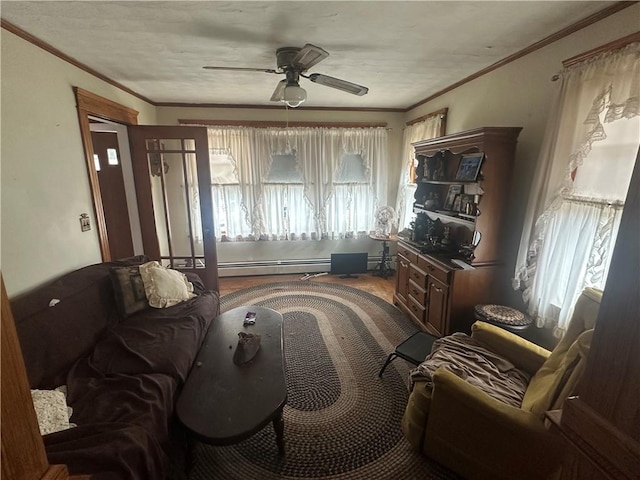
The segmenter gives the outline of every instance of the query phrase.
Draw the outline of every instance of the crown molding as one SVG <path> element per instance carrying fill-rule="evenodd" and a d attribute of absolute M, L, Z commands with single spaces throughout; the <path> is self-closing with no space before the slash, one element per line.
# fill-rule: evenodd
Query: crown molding
<path fill-rule="evenodd" d="M 471 75 L 439 91 L 416 103 L 405 108 L 369 108 L 347 107 L 298 107 L 299 110 L 368 112 L 403 113 L 408 112 L 465 84 L 561 39 L 639 2 L 637 1 L 620 1 L 573 24 Z M 96 77 L 156 107 L 218 108 L 247 109 L 282 109 L 282 106 L 234 104 L 202 103 L 156 102 L 111 79 L 71 57 L 6 20 L 0 18 L 0 27 L 12 33 L 59 58 Z"/>

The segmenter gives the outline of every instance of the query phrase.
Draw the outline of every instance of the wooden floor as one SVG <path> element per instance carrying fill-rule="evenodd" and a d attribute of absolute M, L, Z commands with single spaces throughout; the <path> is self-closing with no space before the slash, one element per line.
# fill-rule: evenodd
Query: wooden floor
<path fill-rule="evenodd" d="M 311 281 L 342 284 L 363 290 L 385 300 L 390 303 L 393 303 L 393 295 L 395 288 L 395 275 L 389 277 L 385 279 L 372 275 L 372 273 L 358 274 L 358 278 L 353 278 L 341 279 L 339 275 L 327 275 L 311 278 Z M 232 277 L 219 277 L 219 284 L 220 295 L 224 295 L 241 289 L 264 284 L 296 280 L 300 280 L 303 274 L 288 274 L 286 275 L 268 275 L 254 276 Z"/>

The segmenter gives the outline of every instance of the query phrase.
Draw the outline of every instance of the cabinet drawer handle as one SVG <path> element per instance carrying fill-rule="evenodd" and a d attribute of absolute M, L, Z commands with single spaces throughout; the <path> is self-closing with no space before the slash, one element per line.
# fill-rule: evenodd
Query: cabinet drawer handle
<path fill-rule="evenodd" d="M 430 272 L 433 272 L 435 269 L 436 268 L 431 265 L 427 265 L 429 266 L 427 267 Z"/>
<path fill-rule="evenodd" d="M 443 290 L 441 288 L 434 286 L 432 287 L 439 293 L 443 293 Z"/>
<path fill-rule="evenodd" d="M 407 268 L 408 266 L 409 265 L 404 262 L 400 261 L 400 264 L 402 268 Z"/>

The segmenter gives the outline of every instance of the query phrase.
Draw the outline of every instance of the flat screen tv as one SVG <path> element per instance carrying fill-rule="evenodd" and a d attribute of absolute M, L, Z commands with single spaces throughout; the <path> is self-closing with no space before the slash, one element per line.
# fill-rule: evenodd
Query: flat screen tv
<path fill-rule="evenodd" d="M 368 257 L 368 253 L 336 253 L 331 255 L 331 273 L 341 275 L 341 278 L 357 278 L 357 276 L 352 274 L 359 273 L 367 273 Z"/>

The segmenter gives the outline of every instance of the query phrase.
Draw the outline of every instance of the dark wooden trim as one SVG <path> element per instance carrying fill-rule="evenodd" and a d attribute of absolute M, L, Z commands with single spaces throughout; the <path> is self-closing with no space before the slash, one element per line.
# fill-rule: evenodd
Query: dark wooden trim
<path fill-rule="evenodd" d="M 441 116 L 446 117 L 448 113 L 448 108 L 446 107 L 441 109 L 440 109 L 417 118 L 409 121 L 407 121 L 405 125 L 408 126 L 415 124 L 428 119 L 429 118 L 437 116 Z"/>
<path fill-rule="evenodd" d="M 109 78 L 66 54 L 49 44 L 32 35 L 13 24 L 3 19 L 0 19 L 0 27 L 16 35 L 26 41 L 34 45 L 88 73 L 148 103 L 153 104 L 151 100 L 145 97 L 123 85 Z"/>
<path fill-rule="evenodd" d="M 157 236 L 155 222 L 156 216 L 153 201 L 152 188 L 149 178 L 149 169 L 146 151 L 145 135 L 142 127 L 129 130 L 129 138 L 131 149 L 132 165 L 138 209 L 143 246 L 143 250 L 148 257 L 154 260 L 160 260 L 160 248 Z M 163 214 L 162 222 L 167 216 Z"/>
<path fill-rule="evenodd" d="M 272 127 L 284 128 L 289 127 L 313 127 L 336 128 L 365 128 L 388 127 L 386 122 L 367 123 L 359 122 L 305 122 L 299 121 L 295 122 L 275 121 L 228 120 L 216 120 L 194 119 L 178 119 L 179 125 L 193 125 L 216 126 L 239 126 L 265 128 Z"/>
<path fill-rule="evenodd" d="M 565 402 L 560 423 L 562 433 L 571 441 L 584 456 L 603 473 L 610 476 L 609 478 L 635 478 L 640 470 L 640 451 L 638 442 L 625 434 L 591 408 L 579 397 L 571 397 Z"/>
<path fill-rule="evenodd" d="M 173 107 L 196 108 L 221 108 L 244 109 L 275 110 L 283 110 L 286 108 L 281 105 L 258 105 L 236 104 L 201 103 L 184 103 L 162 102 L 158 102 L 153 104 L 158 107 Z M 374 112 L 403 113 L 407 110 L 403 108 L 386 108 L 364 107 L 324 107 L 303 106 L 295 108 L 296 111 L 304 111 L 308 110 L 321 111 L 340 111 L 363 112 Z"/>
<path fill-rule="evenodd" d="M 640 42 L 640 31 L 621 38 L 600 46 L 567 59 L 562 62 L 563 67 L 567 68 L 602 53 L 608 52 L 620 49 L 634 42 Z"/>
<path fill-rule="evenodd" d="M 161 254 L 156 228 L 156 218 L 161 217 L 158 221 L 168 221 L 168 208 L 166 202 L 166 193 L 164 194 L 165 210 L 157 215 L 154 206 L 149 170 L 147 140 L 164 138 L 181 139 L 191 138 L 195 140 L 197 167 L 202 227 L 205 269 L 179 269 L 183 271 L 192 271 L 200 276 L 206 288 L 210 290 L 218 290 L 217 256 L 211 188 L 203 188 L 211 183 L 207 133 L 206 129 L 202 126 L 146 126 L 134 126 L 129 129 L 129 137 L 131 148 L 133 168 L 144 252 L 152 259 L 157 260 L 168 257 Z M 169 241 L 169 258 L 185 258 L 182 256 L 173 257 L 172 242 Z M 166 223 L 167 235 L 171 235 L 170 225 Z M 165 190 L 163 174 L 162 181 L 163 193 Z"/>
<path fill-rule="evenodd" d="M 585 374 L 585 386 L 581 393 L 581 399 L 591 407 L 597 410 L 598 414 L 613 424 L 622 432 L 633 437 L 640 445 L 640 384 L 638 380 L 640 376 L 640 285 L 638 274 L 640 263 L 640 173 L 640 148 L 637 153 L 618 233 L 610 264 L 609 273 L 605 286 Z"/>
<path fill-rule="evenodd" d="M 78 108 L 84 110 L 88 113 L 99 117 L 125 124 L 132 125 L 137 124 L 137 119 L 139 112 L 134 109 L 127 107 L 100 96 L 92 93 L 79 87 L 73 87 L 76 97 Z"/>
<path fill-rule="evenodd" d="M 119 104 L 103 97 L 94 94 L 78 87 L 73 87 L 76 100 L 81 135 L 92 197 L 95 217 L 101 252 L 102 260 L 107 261 L 111 260 L 110 249 L 99 181 L 93 162 L 93 145 L 90 128 L 89 115 L 95 116 L 127 125 L 137 125 L 137 111 Z"/>
<path fill-rule="evenodd" d="M 415 104 L 407 107 L 405 111 L 410 111 L 465 84 L 529 54 L 576 32 L 639 2 L 637 1 L 622 1 L 616 3 L 569 26 L 495 63 L 453 84 Z"/>

